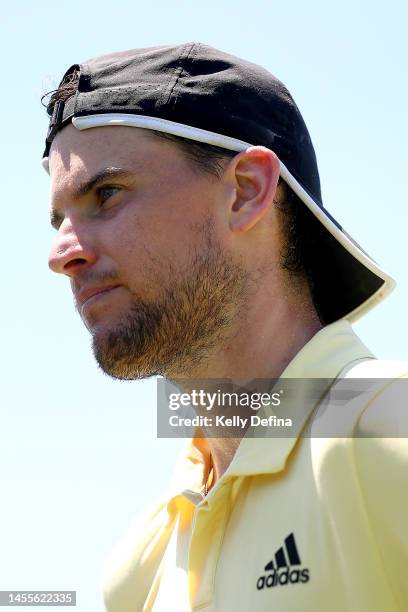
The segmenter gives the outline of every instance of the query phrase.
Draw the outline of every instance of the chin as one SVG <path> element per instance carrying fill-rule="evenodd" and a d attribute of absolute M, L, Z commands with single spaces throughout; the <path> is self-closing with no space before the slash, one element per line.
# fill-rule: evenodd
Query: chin
<path fill-rule="evenodd" d="M 131 346 L 120 336 L 113 330 L 99 326 L 92 329 L 92 347 L 95 358 L 101 370 L 106 374 L 113 378 L 121 380 L 135 380 L 147 378 L 159 374 L 153 364 L 152 356 L 150 356 L 144 347 L 139 345 L 134 340 Z"/>

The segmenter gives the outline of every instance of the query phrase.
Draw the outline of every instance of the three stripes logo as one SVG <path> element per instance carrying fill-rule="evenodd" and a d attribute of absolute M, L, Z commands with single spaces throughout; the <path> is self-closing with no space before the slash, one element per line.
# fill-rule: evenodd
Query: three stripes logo
<path fill-rule="evenodd" d="M 265 587 L 269 588 L 281 585 L 300 583 L 306 583 L 310 580 L 309 569 L 301 568 L 301 560 L 298 551 L 293 532 L 284 539 L 284 545 L 277 550 L 273 559 L 265 566 L 264 571 L 268 573 L 260 576 L 257 582 L 257 589 L 262 591 Z"/>

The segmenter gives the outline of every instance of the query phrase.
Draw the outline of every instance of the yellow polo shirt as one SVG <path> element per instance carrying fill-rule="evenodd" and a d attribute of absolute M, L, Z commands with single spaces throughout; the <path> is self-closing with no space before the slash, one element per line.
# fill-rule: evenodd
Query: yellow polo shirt
<path fill-rule="evenodd" d="M 172 490 L 164 500 L 138 518 L 112 552 L 105 564 L 103 574 L 103 591 L 108 612 L 299 612 L 390 612 L 408 611 L 408 406 L 396 379 L 408 377 L 408 363 L 378 361 L 357 337 L 347 321 L 340 320 L 320 330 L 297 354 L 281 376 L 291 378 L 337 378 L 376 378 L 368 393 L 361 394 L 342 410 L 341 437 L 323 437 L 325 419 L 335 419 L 338 409 L 330 399 L 334 384 L 319 402 L 304 408 L 294 437 L 254 438 L 248 430 L 228 468 L 204 499 L 202 493 L 208 470 L 208 446 L 204 439 L 191 439 L 177 466 Z M 309 438 L 298 434 L 317 407 L 322 417 L 314 420 Z"/>

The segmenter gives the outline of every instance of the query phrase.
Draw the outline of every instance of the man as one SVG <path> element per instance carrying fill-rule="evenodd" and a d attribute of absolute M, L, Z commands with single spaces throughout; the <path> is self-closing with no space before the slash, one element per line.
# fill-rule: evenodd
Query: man
<path fill-rule="evenodd" d="M 349 237 L 323 206 L 313 145 L 299 111 L 284 85 L 263 68 L 199 43 L 118 52 L 70 67 L 47 107 L 51 117 L 44 158 L 52 184 L 51 220 L 58 232 L 49 257 L 52 270 L 70 277 L 77 308 L 92 337 L 94 354 L 101 368 L 112 377 L 131 380 L 160 374 L 190 393 L 200 379 L 208 391 L 218 379 L 254 391 L 259 380 L 306 380 L 290 407 L 297 419 L 289 435 L 274 436 L 272 424 L 259 438 L 250 424 L 226 437 L 210 423 L 199 428 L 180 459 L 171 493 L 140 517 L 111 554 L 104 571 L 105 603 L 110 612 L 177 610 L 246 611 L 289 610 L 384 611 L 408 609 L 408 589 L 403 570 L 408 551 L 406 475 L 408 456 L 405 412 L 398 380 L 408 375 L 408 365 L 377 361 L 349 325 L 392 291 L 394 281 Z M 361 378 L 372 380 L 339 411 L 334 391 Z M 289 407 L 264 407 L 264 414 L 288 416 Z M 325 427 L 340 414 L 343 420 L 333 434 Z M 315 380 L 327 382 L 318 398 L 313 393 Z"/>

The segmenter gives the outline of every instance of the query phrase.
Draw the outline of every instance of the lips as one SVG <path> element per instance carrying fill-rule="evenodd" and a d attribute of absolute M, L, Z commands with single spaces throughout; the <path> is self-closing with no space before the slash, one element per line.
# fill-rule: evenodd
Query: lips
<path fill-rule="evenodd" d="M 103 286 L 96 286 L 84 288 L 79 291 L 76 295 L 76 299 L 78 304 L 81 308 L 89 301 L 94 298 L 102 297 L 106 294 L 114 289 L 118 288 L 121 285 L 115 285 L 111 285 Z"/>

